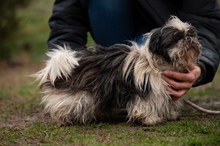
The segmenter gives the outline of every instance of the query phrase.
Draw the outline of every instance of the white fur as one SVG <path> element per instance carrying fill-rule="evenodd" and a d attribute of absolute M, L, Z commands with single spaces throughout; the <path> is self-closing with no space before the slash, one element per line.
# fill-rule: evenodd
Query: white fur
<path fill-rule="evenodd" d="M 47 62 L 46 63 L 46 67 L 40 71 L 35 74 L 36 78 L 36 80 L 40 80 L 40 84 L 47 82 L 45 81 L 50 81 L 53 86 L 56 79 L 57 78 L 63 78 L 67 79 L 71 73 L 72 69 L 79 65 L 78 62 L 80 58 L 75 57 L 77 52 L 70 49 L 70 47 L 66 46 L 63 47 L 59 46 L 55 46 L 58 48 L 48 52 L 47 55 L 49 58 Z"/>
<path fill-rule="evenodd" d="M 149 82 L 151 86 L 151 91 L 148 96 L 147 94 L 146 100 L 145 100 L 141 98 L 137 95 L 135 101 L 127 103 L 127 109 L 129 121 L 137 120 L 146 125 L 154 125 L 168 119 L 175 119 L 178 117 L 178 113 L 176 112 L 177 108 L 172 107 L 177 104 L 174 104 L 173 106 L 169 92 L 164 88 L 169 85 L 161 78 L 161 71 L 154 66 L 154 63 L 151 58 L 147 59 L 145 58 L 151 57 L 142 51 L 147 49 L 134 49 L 127 57 L 125 62 L 126 62 L 123 69 L 125 79 L 128 75 L 128 72 L 131 71 L 131 68 L 134 64 L 134 76 L 137 89 L 138 88 L 142 91 L 146 89 L 142 89 L 144 83 L 145 83 Z M 177 106 L 180 107 L 182 106 Z"/>
<path fill-rule="evenodd" d="M 190 25 L 190 24 L 185 22 L 185 23 L 181 21 L 178 17 L 174 16 L 172 16 L 169 21 L 168 20 L 165 26 L 165 27 L 162 28 L 171 27 L 173 27 L 179 29 L 181 31 L 187 31 L 189 29 Z"/>
<path fill-rule="evenodd" d="M 161 77 L 161 72 L 155 67 L 155 63 L 153 61 L 150 57 L 150 53 L 144 49 L 139 49 L 134 44 L 133 49 L 127 57 L 123 69 L 125 79 L 129 75 L 125 73 L 131 72 L 131 64 L 135 65 L 134 66 L 134 76 L 137 89 L 138 88 L 142 91 L 143 84 L 149 82 L 151 85 L 151 91 L 145 101 L 137 95 L 134 101 L 128 102 L 126 108 L 128 115 L 129 121 L 137 120 L 143 124 L 148 125 L 154 125 L 162 122 L 168 119 L 175 119 L 178 117 L 178 113 L 176 112 L 180 106 L 178 104 L 172 103 L 170 96 L 165 87 L 167 84 Z M 79 92 L 73 95 L 65 92 L 48 87 L 43 91 L 45 95 L 42 99 L 42 101 L 45 105 L 45 111 L 50 114 L 52 118 L 60 124 L 65 124 L 80 123 L 84 124 L 89 122 L 96 118 L 97 110 L 97 106 L 98 104 L 94 102 L 95 97 L 89 93 L 84 91 Z M 49 52 L 48 55 L 50 58 L 47 62 L 45 68 L 41 71 L 37 73 L 37 77 L 41 80 L 40 84 L 41 84 L 49 80 L 53 84 L 56 78 L 64 76 L 66 79 L 70 75 L 72 70 L 79 65 L 77 61 L 81 58 L 75 58 L 75 52 L 71 51 L 67 48 L 63 48 L 59 47 L 59 50 L 54 50 L 53 52 Z"/>
<path fill-rule="evenodd" d="M 50 113 L 51 117 L 60 124 L 60 125 L 70 123 L 68 124 L 79 123 L 84 124 L 89 122 L 93 119 L 95 119 L 95 109 L 96 109 L 94 101 L 94 97 L 92 97 L 92 95 L 87 92 L 83 91 L 78 93 L 74 95 L 68 94 L 63 93 L 57 90 L 51 89 L 46 89 L 44 93 L 45 95 L 42 99 L 42 103 L 46 104 L 45 105 L 45 111 L 46 113 Z"/>
<path fill-rule="evenodd" d="M 168 84 L 161 78 L 161 71 L 155 66 L 155 62 L 152 60 L 151 55 L 146 48 L 139 48 L 133 44 L 133 49 L 127 57 L 123 69 L 125 79 L 128 75 L 127 73 L 131 71 L 131 64 L 135 65 L 134 66 L 134 76 L 137 89 L 138 88 L 142 91 L 143 84 L 148 82 L 148 79 L 151 86 L 151 91 L 145 101 L 137 95 L 134 101 L 128 102 L 126 108 L 128 115 L 129 122 L 136 120 L 140 122 L 145 125 L 154 125 L 162 122 L 168 119 L 175 120 L 178 116 L 178 109 L 181 107 L 179 103 L 172 102 L 169 94 L 165 88 Z M 72 95 L 65 92 L 48 87 L 43 91 L 45 95 L 42 99 L 42 101 L 45 105 L 45 111 L 50 114 L 52 118 L 60 124 L 64 124 L 80 123 L 85 124 L 91 121 L 96 118 L 98 104 L 94 102 L 95 96 L 87 92 L 81 91 L 76 94 Z M 62 77 L 62 74 L 66 79 L 70 75 L 72 70 L 79 65 L 77 61 L 81 58 L 76 58 L 75 55 L 76 52 L 72 51 L 67 48 L 63 48 L 59 47 L 59 50 L 54 50 L 53 52 L 49 52 L 48 55 L 50 58 L 47 62 L 45 68 L 41 71 L 37 73 L 38 80 L 41 80 L 40 84 L 50 80 L 53 85 L 56 78 Z"/>

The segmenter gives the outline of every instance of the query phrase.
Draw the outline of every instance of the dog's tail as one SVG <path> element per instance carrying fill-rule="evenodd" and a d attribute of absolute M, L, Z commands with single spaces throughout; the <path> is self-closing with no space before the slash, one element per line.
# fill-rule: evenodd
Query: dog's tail
<path fill-rule="evenodd" d="M 54 84 L 56 79 L 59 78 L 68 79 L 73 69 L 77 66 L 79 66 L 78 60 L 79 62 L 80 57 L 77 57 L 77 52 L 72 50 L 71 49 L 69 46 L 64 45 L 64 47 L 59 46 L 55 46 L 58 48 L 52 50 L 47 53 L 47 55 L 49 58 L 46 62 L 46 67 L 35 74 L 33 75 L 36 79 L 36 80 L 40 81 L 39 86 L 43 85 L 44 83 L 49 81 L 53 86 Z"/>

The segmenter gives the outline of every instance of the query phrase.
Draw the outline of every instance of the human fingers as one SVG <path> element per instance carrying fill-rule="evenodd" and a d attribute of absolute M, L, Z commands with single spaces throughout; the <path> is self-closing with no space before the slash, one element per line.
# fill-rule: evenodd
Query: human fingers
<path fill-rule="evenodd" d="M 191 65 L 190 67 L 189 65 L 189 73 L 190 73 L 194 75 L 194 77 L 193 81 L 194 79 L 193 83 L 197 82 L 198 81 L 201 76 L 202 78 L 202 72 L 201 67 L 196 65 L 195 67 L 195 65 Z"/>
<path fill-rule="evenodd" d="M 162 77 L 172 88 L 173 89 L 177 90 L 188 89 L 192 87 L 192 82 L 186 81 L 180 81 L 174 78 L 173 77 L 172 75 L 171 77 L 163 74 Z"/>
<path fill-rule="evenodd" d="M 192 74 L 192 72 L 184 73 L 177 72 L 169 70 L 167 70 L 163 72 L 163 76 L 164 75 L 169 78 L 180 82 L 193 82 L 195 79 L 194 71 Z"/>
<path fill-rule="evenodd" d="M 182 97 L 184 95 L 189 91 L 189 89 L 175 90 L 170 87 L 168 87 L 165 89 L 169 92 L 170 92 L 171 97 L 173 101 L 175 101 Z"/>
<path fill-rule="evenodd" d="M 192 65 L 190 66 L 189 67 L 189 72 L 187 73 L 183 73 L 167 70 L 163 72 L 163 76 L 167 77 L 166 79 L 168 83 L 174 85 L 172 86 L 178 88 L 176 89 L 182 88 L 178 86 L 181 82 L 184 83 L 182 87 L 183 88 L 187 88 L 188 86 L 192 86 L 194 83 L 198 81 L 198 80 L 201 76 L 201 68 L 198 66 Z M 179 83 L 177 83 L 178 81 Z"/>

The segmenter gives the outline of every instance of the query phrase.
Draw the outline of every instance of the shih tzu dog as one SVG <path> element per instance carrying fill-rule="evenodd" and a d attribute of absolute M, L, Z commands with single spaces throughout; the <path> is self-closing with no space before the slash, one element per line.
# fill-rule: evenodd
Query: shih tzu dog
<path fill-rule="evenodd" d="M 44 95 L 41 102 L 45 104 L 45 110 L 57 123 L 62 125 L 81 124 L 86 124 L 97 119 L 101 116 L 108 114 L 114 109 L 125 109 L 127 114 L 128 121 L 132 122 L 136 121 L 144 125 L 154 125 L 169 120 L 174 120 L 178 118 L 178 112 L 181 106 L 181 101 L 172 101 L 170 94 L 166 89 L 166 86 L 170 86 L 160 77 L 164 70 L 171 70 L 181 72 L 188 72 L 188 66 L 191 64 L 196 64 L 200 55 L 201 49 L 201 45 L 199 41 L 195 27 L 186 22 L 182 22 L 179 18 L 172 16 L 162 27 L 153 30 L 147 34 L 148 39 L 144 44 L 140 46 L 133 42 L 129 45 L 119 44 L 106 48 L 98 45 L 85 49 L 75 51 L 64 45 L 64 47 L 59 46 L 47 53 L 49 60 L 47 60 L 45 68 L 35 74 Z"/>

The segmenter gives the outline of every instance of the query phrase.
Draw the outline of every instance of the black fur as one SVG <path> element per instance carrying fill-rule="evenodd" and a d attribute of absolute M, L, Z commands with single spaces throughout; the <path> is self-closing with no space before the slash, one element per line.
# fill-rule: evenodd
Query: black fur
<path fill-rule="evenodd" d="M 135 85 L 134 80 L 134 73 L 133 68 L 135 60 L 131 63 L 130 70 L 127 80 L 123 76 L 123 68 L 127 55 L 131 52 L 133 48 L 131 46 L 119 44 L 120 45 L 114 45 L 108 48 L 103 47 L 98 45 L 79 51 L 77 55 L 81 58 L 79 61 L 79 66 L 73 69 L 72 73 L 68 79 L 62 78 L 57 78 L 54 86 L 48 81 L 42 86 L 49 86 L 58 89 L 60 89 L 69 94 L 75 94 L 80 91 L 87 91 L 93 95 L 97 103 L 101 103 L 100 105 L 102 109 L 108 109 L 113 107 L 116 105 L 120 108 L 125 106 L 128 101 L 135 99 L 135 95 L 139 95 L 141 98 L 145 99 L 151 90 L 151 87 L 148 80 L 145 78 L 142 90 L 138 89 Z M 173 27 L 167 27 L 155 29 L 150 37 L 149 49 L 154 55 L 158 55 L 164 58 L 167 62 L 171 62 L 168 52 L 177 42 L 185 37 L 184 31 L 181 31 Z M 196 36 L 196 30 L 192 28 L 186 35 L 190 37 Z"/>
<path fill-rule="evenodd" d="M 81 54 L 81 58 L 79 61 L 79 66 L 73 70 L 71 75 L 69 79 L 67 80 L 60 78 L 56 79 L 54 88 L 61 89 L 68 93 L 74 94 L 80 91 L 87 91 L 95 95 L 96 102 L 101 103 L 100 108 L 104 110 L 108 110 L 111 108 L 116 106 L 120 108 L 125 107 L 127 102 L 134 99 L 136 94 L 143 98 L 150 92 L 151 88 L 149 83 L 145 83 L 142 88 L 146 90 L 141 91 L 135 87 L 134 80 L 133 69 L 129 74 L 127 81 L 122 76 L 123 73 L 122 68 L 123 68 L 125 59 L 129 53 L 133 49 L 129 46 L 125 45 L 115 45 L 108 48 L 103 47 L 98 45 L 91 48 L 82 51 L 79 55 Z M 49 81 L 46 86 L 52 86 Z M 133 68 L 133 66 L 130 67 Z"/>

